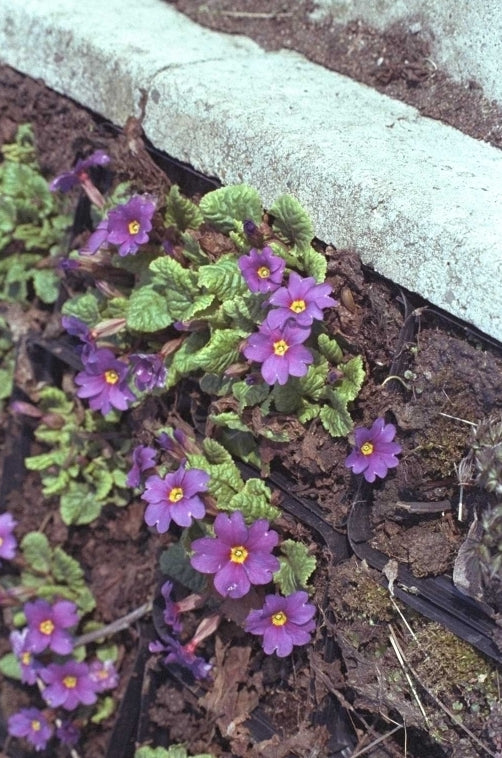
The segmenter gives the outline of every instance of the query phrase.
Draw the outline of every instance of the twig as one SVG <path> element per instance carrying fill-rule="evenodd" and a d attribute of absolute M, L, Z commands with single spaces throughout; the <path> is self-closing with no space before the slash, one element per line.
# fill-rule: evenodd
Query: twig
<path fill-rule="evenodd" d="M 391 625 L 389 623 L 390 635 L 390 641 L 395 653 L 404 673 L 424 719 L 426 725 L 429 727 L 429 721 L 414 685 L 406 669 L 407 662 L 398 642 L 394 631 Z"/>
<path fill-rule="evenodd" d="M 398 725 L 386 734 L 381 736 L 369 744 L 361 750 L 357 752 L 352 754 L 351 758 L 357 758 L 365 754 L 379 744 L 386 740 L 399 730 L 404 728 L 404 725 Z"/>
<path fill-rule="evenodd" d="M 133 623 L 152 611 L 152 602 L 151 600 L 131 612 L 107 625 L 77 637 L 74 642 L 74 646 L 77 647 L 88 644 L 104 637 L 110 636 L 129 627 Z"/>

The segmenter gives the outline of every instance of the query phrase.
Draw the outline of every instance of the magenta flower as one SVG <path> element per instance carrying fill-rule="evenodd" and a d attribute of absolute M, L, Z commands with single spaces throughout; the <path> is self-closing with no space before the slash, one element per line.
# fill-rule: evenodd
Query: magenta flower
<path fill-rule="evenodd" d="M 21 682 L 32 685 L 36 683 L 42 664 L 34 658 L 33 654 L 27 643 L 28 627 L 25 627 L 22 631 L 15 630 L 11 632 L 9 637 L 12 649 L 20 665 L 21 673 Z"/>
<path fill-rule="evenodd" d="M 0 515 L 0 558 L 10 560 L 14 558 L 17 546 L 17 541 L 13 533 L 14 528 L 16 527 L 18 522 L 14 519 L 10 513 L 6 512 Z"/>
<path fill-rule="evenodd" d="M 129 471 L 126 481 L 126 485 L 129 487 L 139 487 L 141 480 L 141 474 L 145 471 L 155 466 L 156 450 L 151 447 L 140 445 L 133 448 L 132 455 L 133 465 Z"/>
<path fill-rule="evenodd" d="M 61 742 L 63 744 L 71 748 L 77 744 L 80 738 L 80 731 L 76 725 L 69 721 L 62 721 L 60 725 L 56 729 L 56 736 Z"/>
<path fill-rule="evenodd" d="M 150 652 L 155 653 L 168 653 L 163 662 L 168 665 L 174 663 L 188 669 L 196 679 L 203 679 L 208 677 L 213 666 L 203 658 L 195 655 L 195 646 L 190 642 L 184 645 L 176 639 L 165 636 L 165 643 L 158 641 L 150 643 L 149 648 Z"/>
<path fill-rule="evenodd" d="M 80 704 L 90 705 L 96 702 L 97 698 L 95 684 L 90 675 L 88 664 L 70 660 L 62 664 L 53 663 L 41 670 L 41 678 L 47 686 L 42 690 L 42 695 L 46 703 L 51 707 L 55 708 L 61 706 L 67 710 L 73 710 Z"/>
<path fill-rule="evenodd" d="M 256 293 L 265 293 L 272 292 L 278 288 L 281 284 L 285 265 L 285 260 L 279 256 L 275 255 L 270 247 L 265 247 L 262 251 L 252 248 L 248 255 L 241 256 L 238 261 L 238 265 L 251 292 Z"/>
<path fill-rule="evenodd" d="M 337 306 L 339 302 L 328 296 L 332 291 L 330 284 L 317 284 L 313 277 L 302 277 L 294 271 L 290 274 L 287 286 L 277 289 L 269 298 L 269 305 L 278 306 L 269 312 L 269 322 L 272 327 L 282 327 L 288 319 L 293 318 L 296 325 L 310 327 L 314 320 L 323 320 L 323 308 Z"/>
<path fill-rule="evenodd" d="M 38 599 L 25 604 L 24 609 L 28 627 L 26 638 L 26 645 L 31 652 L 38 654 L 48 648 L 57 653 L 64 655 L 71 653 L 73 649 L 73 640 L 71 634 L 66 630 L 77 625 L 79 620 L 76 604 L 67 600 L 56 601 L 53 605 L 42 599 Z"/>
<path fill-rule="evenodd" d="M 263 378 L 267 384 L 272 385 L 277 382 L 281 385 L 285 384 L 290 376 L 303 376 L 307 373 L 308 367 L 313 361 L 313 357 L 310 351 L 302 344 L 310 335 L 310 329 L 287 323 L 281 328 L 271 326 L 270 313 L 257 331 L 247 339 L 243 352 L 246 358 L 262 364 L 261 371 Z"/>
<path fill-rule="evenodd" d="M 370 429 L 364 428 L 355 429 L 355 448 L 347 458 L 345 462 L 346 467 L 352 468 L 354 474 L 363 473 L 366 480 L 371 483 L 375 481 L 376 476 L 383 478 L 387 475 L 388 469 L 396 467 L 400 461 L 395 457 L 403 450 L 400 445 L 392 441 L 396 433 L 394 425 L 385 423 L 384 418 L 377 418 Z"/>
<path fill-rule="evenodd" d="M 171 627 L 174 632 L 178 633 L 182 631 L 183 625 L 180 619 L 180 609 L 177 603 L 173 600 L 171 596 L 173 588 L 173 583 L 168 580 L 161 586 L 161 593 L 164 599 L 165 603 L 163 614 L 163 620 L 166 625 Z"/>
<path fill-rule="evenodd" d="M 107 242 L 109 229 L 108 228 L 108 218 L 106 218 L 101 220 L 93 233 L 89 237 L 87 241 L 79 251 L 80 255 L 93 255 Z"/>
<path fill-rule="evenodd" d="M 155 203 L 146 197 L 134 196 L 126 203 L 118 206 L 109 212 L 108 216 L 99 223 L 95 231 L 89 238 L 80 253 L 86 255 L 92 255 L 107 242 L 119 246 L 118 254 L 122 257 L 131 254 L 135 254 L 141 245 L 147 243 L 152 226 L 151 222 L 155 209 Z"/>
<path fill-rule="evenodd" d="M 113 662 L 110 660 L 102 661 L 97 659 L 89 664 L 89 676 L 93 683 L 95 692 L 99 693 L 117 687 L 119 679 L 117 671 Z"/>
<path fill-rule="evenodd" d="M 159 533 L 165 533 L 169 528 L 171 520 L 183 527 L 191 526 L 193 518 L 203 518 L 205 514 L 205 505 L 197 494 L 207 491 L 207 485 L 210 477 L 208 473 L 200 469 L 186 469 L 183 465 L 175 472 L 169 473 L 163 478 L 156 475 L 149 477 L 145 484 L 145 491 L 142 496 L 149 504 L 145 512 L 145 521 L 150 526 L 155 526 Z"/>
<path fill-rule="evenodd" d="M 23 737 L 38 751 L 43 750 L 46 746 L 53 733 L 52 727 L 43 713 L 38 708 L 25 708 L 9 717 L 8 724 L 8 731 L 10 735 L 17 737 Z"/>
<path fill-rule="evenodd" d="M 130 356 L 130 361 L 133 371 L 134 383 L 138 390 L 142 392 L 164 387 L 167 374 L 167 370 L 164 364 L 164 361 L 160 355 L 156 354 L 134 354 Z"/>
<path fill-rule="evenodd" d="M 104 415 L 108 414 L 113 407 L 122 410 L 126 410 L 131 402 L 137 399 L 127 385 L 128 366 L 122 361 L 116 359 L 112 351 L 106 348 L 99 348 L 82 357 L 84 362 L 84 370 L 75 375 L 75 383 L 80 386 L 76 395 L 81 398 L 89 398 L 89 405 L 92 410 L 99 411 Z"/>
<path fill-rule="evenodd" d="M 191 561 L 192 566 L 202 573 L 215 574 L 214 581 L 215 588 L 223 597 L 240 598 L 247 594 L 251 585 L 263 585 L 271 581 L 274 573 L 280 568 L 279 560 L 270 553 L 278 542 L 279 536 L 277 532 L 269 529 L 269 522 L 264 519 L 257 520 L 247 528 L 243 515 L 239 510 L 228 515 L 221 513 L 216 517 L 214 524 L 215 538 L 203 537 L 192 542 L 191 548 L 194 552 Z"/>
<path fill-rule="evenodd" d="M 263 649 L 266 654 L 277 653 L 278 657 L 284 657 L 290 654 L 294 645 L 303 645 L 311 641 L 311 632 L 316 628 L 313 620 L 316 610 L 314 606 L 308 603 L 308 594 L 303 591 L 297 591 L 285 597 L 277 595 L 267 595 L 262 609 L 251 611 L 245 621 L 245 630 L 250 633 L 263 636 Z"/>
<path fill-rule="evenodd" d="M 64 193 L 69 192 L 74 186 L 83 184 L 89 180 L 88 169 L 94 166 L 102 166 L 107 165 L 110 161 L 110 157 L 106 154 L 104 150 L 97 150 L 85 159 L 78 160 L 72 170 L 58 175 L 49 185 L 51 191 L 60 191 Z"/>

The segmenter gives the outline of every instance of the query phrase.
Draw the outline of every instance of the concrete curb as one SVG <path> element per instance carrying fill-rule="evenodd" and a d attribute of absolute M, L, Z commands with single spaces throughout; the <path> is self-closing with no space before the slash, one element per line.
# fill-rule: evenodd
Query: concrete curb
<path fill-rule="evenodd" d="M 144 125 L 147 136 L 161 150 L 226 183 L 246 182 L 258 188 L 266 206 L 284 191 L 295 195 L 312 215 L 318 237 L 341 248 L 352 247 L 379 272 L 502 341 L 502 152 L 421 115 L 413 108 L 309 62 L 295 52 L 266 53 L 248 39 L 218 34 L 197 26 L 160 0 L 142 0 L 140 15 L 137 0 L 23 0 L 0 0 L 0 61 L 36 78 L 123 126 L 128 115 L 139 115 L 142 94 L 146 103 Z"/>

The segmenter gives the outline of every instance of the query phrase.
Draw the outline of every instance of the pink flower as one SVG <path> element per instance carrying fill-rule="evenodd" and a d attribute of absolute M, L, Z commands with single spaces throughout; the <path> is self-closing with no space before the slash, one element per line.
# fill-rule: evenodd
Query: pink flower
<path fill-rule="evenodd" d="M 263 635 L 263 649 L 266 654 L 277 653 L 278 657 L 284 657 L 290 654 L 294 645 L 303 645 L 309 642 L 311 638 L 311 632 L 316 628 L 313 620 L 316 610 L 314 606 L 308 603 L 308 594 L 303 591 L 297 591 L 285 597 L 277 595 L 267 595 L 262 610 L 251 610 L 245 622 L 245 631 L 258 635 Z"/>
<path fill-rule="evenodd" d="M 53 729 L 44 715 L 38 708 L 25 708 L 9 717 L 8 723 L 8 731 L 10 735 L 17 737 L 23 737 L 38 751 L 43 750 L 52 736 Z"/>
<path fill-rule="evenodd" d="M 263 293 L 272 292 L 280 286 L 285 268 L 285 259 L 275 255 L 270 247 L 265 247 L 261 252 L 252 247 L 248 255 L 239 257 L 238 265 L 251 292 L 256 293 Z"/>
<path fill-rule="evenodd" d="M 294 271 L 290 274 L 287 286 L 279 288 L 269 297 L 269 304 L 277 307 L 269 311 L 269 322 L 272 327 L 282 327 L 287 320 L 292 318 L 297 325 L 310 327 L 314 320 L 323 320 L 323 309 L 338 305 L 338 301 L 329 296 L 332 291 L 330 284 L 318 284 L 313 277 L 302 277 Z"/>
<path fill-rule="evenodd" d="M 53 663 L 41 670 L 41 677 L 46 685 L 41 694 L 48 705 L 54 708 L 61 706 L 67 710 L 73 710 L 80 704 L 91 705 L 95 703 L 97 699 L 95 683 L 91 677 L 87 664 L 78 662 L 74 660 L 70 660 L 63 664 Z"/>
<path fill-rule="evenodd" d="M 76 606 L 73 602 L 66 600 L 57 601 L 52 605 L 41 598 L 34 601 L 26 603 L 24 609 L 28 627 L 25 644 L 28 650 L 36 654 L 40 653 L 48 648 L 57 653 L 65 655 L 73 651 L 73 640 L 71 634 L 66 630 L 77 625 L 79 620 Z"/>
<path fill-rule="evenodd" d="M 263 585 L 271 581 L 274 573 L 280 568 L 279 560 L 270 553 L 279 541 L 278 533 L 269 529 L 269 522 L 264 519 L 257 520 L 247 528 L 243 515 L 239 510 L 229 515 L 221 513 L 216 517 L 214 524 L 215 538 L 209 537 L 200 538 L 192 542 L 191 548 L 194 552 L 191 561 L 192 566 L 202 573 L 215 574 L 214 585 L 217 591 L 224 597 L 239 598 L 247 594 L 251 585 Z"/>
<path fill-rule="evenodd" d="M 200 469 L 186 469 L 183 465 L 175 472 L 169 473 L 163 478 L 156 475 L 149 477 L 145 484 L 145 491 L 141 497 L 149 503 L 145 512 L 145 521 L 150 526 L 155 526 L 159 533 L 165 533 L 169 528 L 171 520 L 183 527 L 191 526 L 193 518 L 203 518 L 205 514 L 205 506 L 198 493 L 206 492 L 210 474 Z"/>
<path fill-rule="evenodd" d="M 384 478 L 390 468 L 396 467 L 400 461 L 395 457 L 403 450 L 400 445 L 392 441 L 396 433 L 394 425 L 385 423 L 384 418 L 377 418 L 370 429 L 360 428 L 354 430 L 355 442 L 355 448 L 345 461 L 345 465 L 353 470 L 354 475 L 363 473 L 366 481 L 373 483 L 376 477 Z"/>
<path fill-rule="evenodd" d="M 310 329 L 289 323 L 281 327 L 271 326 L 270 313 L 260 327 L 259 331 L 251 335 L 247 340 L 243 352 L 246 358 L 262 364 L 261 371 L 264 380 L 270 385 L 277 383 L 283 386 L 288 380 L 289 376 L 303 376 L 307 373 L 308 367 L 313 361 L 312 353 L 302 344 L 310 335 Z"/>
<path fill-rule="evenodd" d="M 127 384 L 128 367 L 124 362 L 117 359 L 112 351 L 106 348 L 98 348 L 87 354 L 83 355 L 84 369 L 75 376 L 75 384 L 80 385 L 77 394 L 78 398 L 89 398 L 89 405 L 92 410 L 99 411 L 104 415 L 108 414 L 114 407 L 120 410 L 126 410 L 131 402 L 136 399 Z"/>

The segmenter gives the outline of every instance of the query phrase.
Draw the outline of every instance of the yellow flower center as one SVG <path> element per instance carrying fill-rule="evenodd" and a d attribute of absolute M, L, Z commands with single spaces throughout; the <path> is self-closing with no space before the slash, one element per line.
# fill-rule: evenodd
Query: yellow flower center
<path fill-rule="evenodd" d="M 21 654 L 21 662 L 22 664 L 27 666 L 30 664 L 31 660 L 31 653 L 27 651 L 26 651 Z"/>
<path fill-rule="evenodd" d="M 282 339 L 278 341 L 273 343 L 273 347 L 275 355 L 282 356 L 286 353 L 289 348 L 288 344 Z"/>
<path fill-rule="evenodd" d="M 118 373 L 114 370 L 107 370 L 104 374 L 105 380 L 107 383 L 113 385 L 117 383 L 119 379 L 119 377 Z"/>
<path fill-rule="evenodd" d="M 31 727 L 32 731 L 38 732 L 41 729 L 41 725 L 40 721 L 36 720 L 33 720 L 31 723 Z"/>
<path fill-rule="evenodd" d="M 237 546 L 231 548 L 230 553 L 230 560 L 235 563 L 241 564 L 245 562 L 248 556 L 248 550 L 243 546 Z"/>
<path fill-rule="evenodd" d="M 306 308 L 306 304 L 304 300 L 302 299 L 300 300 L 295 300 L 291 302 L 290 309 L 295 313 L 299 313 L 303 312 Z"/>
<path fill-rule="evenodd" d="M 180 487 L 173 487 L 169 493 L 168 497 L 169 501 L 174 503 L 180 501 L 183 497 L 184 496 L 183 489 Z"/>
<path fill-rule="evenodd" d="M 46 620 L 41 622 L 39 626 L 39 629 L 41 633 L 47 635 L 51 635 L 55 628 L 54 623 L 49 619 Z"/>
<path fill-rule="evenodd" d="M 269 277 L 271 272 L 269 268 L 265 266 L 261 266 L 257 271 L 258 276 L 263 279 L 265 279 Z"/>
<path fill-rule="evenodd" d="M 134 221 L 129 222 L 128 227 L 129 234 L 133 235 L 137 234 L 140 230 L 140 223 L 136 220 L 132 220 Z"/>
<path fill-rule="evenodd" d="M 276 626 L 282 626 L 287 622 L 287 618 L 286 614 L 282 611 L 279 611 L 272 615 L 271 620 L 273 625 Z"/>
<path fill-rule="evenodd" d="M 368 456 L 372 454 L 374 449 L 374 447 L 372 443 L 368 441 L 369 442 L 362 443 L 364 444 L 360 447 L 360 451 L 363 455 Z"/>
<path fill-rule="evenodd" d="M 77 683 L 77 678 L 73 676 L 68 675 L 62 679 L 64 686 L 69 689 L 72 689 L 76 687 Z"/>

